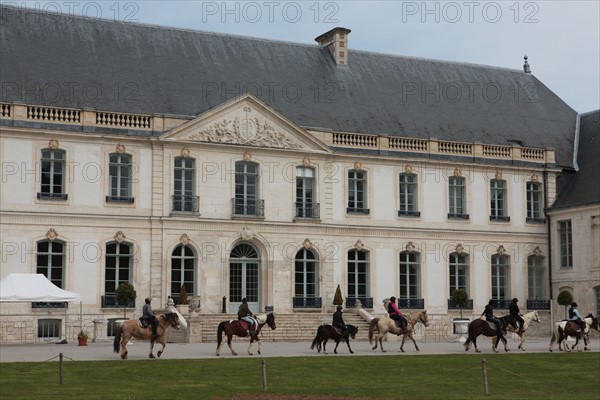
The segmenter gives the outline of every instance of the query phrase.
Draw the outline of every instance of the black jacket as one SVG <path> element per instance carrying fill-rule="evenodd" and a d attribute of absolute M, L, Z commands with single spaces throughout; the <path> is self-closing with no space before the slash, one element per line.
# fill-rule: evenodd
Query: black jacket
<path fill-rule="evenodd" d="M 342 313 L 342 311 L 336 311 L 333 315 L 333 319 L 332 326 L 342 329 L 346 329 L 346 326 L 343 320 Z"/>

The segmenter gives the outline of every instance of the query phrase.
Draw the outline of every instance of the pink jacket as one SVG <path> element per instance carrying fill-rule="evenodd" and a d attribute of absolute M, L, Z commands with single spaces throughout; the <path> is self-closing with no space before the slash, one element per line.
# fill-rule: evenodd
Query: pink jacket
<path fill-rule="evenodd" d="M 390 317 L 392 315 L 398 315 L 404 317 L 404 316 L 400 311 L 395 303 L 390 303 L 391 306 L 393 311 L 389 313 Z"/>

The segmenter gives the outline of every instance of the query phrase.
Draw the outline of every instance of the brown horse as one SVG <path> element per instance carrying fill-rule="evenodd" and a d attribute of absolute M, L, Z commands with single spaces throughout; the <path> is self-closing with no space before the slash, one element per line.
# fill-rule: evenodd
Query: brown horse
<path fill-rule="evenodd" d="M 562 350 L 562 342 L 565 342 L 565 351 L 570 351 L 578 345 L 580 339 L 584 338 L 584 350 L 587 351 L 589 350 L 587 346 L 589 339 L 588 334 L 591 329 L 599 330 L 598 318 L 593 316 L 590 312 L 583 320 L 585 323 L 585 329 L 582 331 L 576 322 L 564 320 L 555 323 L 551 340 L 549 347 L 549 351 L 552 352 L 552 349 L 555 342 L 558 342 L 558 347 L 561 352 Z M 575 337 L 576 341 L 571 350 L 566 342 L 569 337 Z"/>
<path fill-rule="evenodd" d="M 227 343 L 233 356 L 238 354 L 232 348 L 231 343 L 233 335 L 241 337 L 245 337 L 249 336 L 247 329 L 242 324 L 240 320 L 230 320 L 228 321 L 223 321 L 219 324 L 217 332 L 217 344 L 216 355 L 219 356 L 223 341 L 223 334 L 227 335 Z M 268 314 L 260 314 L 254 316 L 258 323 L 257 327 L 250 337 L 250 341 L 247 354 L 252 355 L 252 345 L 255 340 L 258 344 L 258 354 L 261 354 L 261 343 L 258 336 L 263 326 L 267 324 L 272 330 L 276 329 L 275 318 L 272 312 Z"/>
<path fill-rule="evenodd" d="M 491 323 L 485 320 L 479 318 L 474 320 L 469 324 L 468 328 L 468 332 L 469 336 L 464 344 L 466 352 L 470 349 L 472 343 L 477 353 L 481 352 L 477 346 L 476 340 L 479 335 L 483 335 L 488 337 L 492 337 L 492 348 L 494 352 L 498 353 L 497 344 L 498 344 L 497 331 L 495 325 L 492 327 Z M 504 349 L 507 353 L 509 351 L 506 338 L 502 335 L 501 339 L 504 345 Z"/>
<path fill-rule="evenodd" d="M 316 335 L 310 347 L 312 350 L 316 347 L 319 354 L 322 346 L 324 354 L 327 354 L 326 349 L 326 344 L 329 339 L 335 340 L 336 345 L 334 349 L 334 353 L 337 354 L 337 349 L 339 344 L 341 340 L 346 340 L 347 345 L 350 353 L 353 354 L 348 338 L 344 339 L 342 335 L 331 325 L 324 324 L 318 327 Z M 358 331 L 357 327 L 353 325 L 346 325 L 349 336 L 353 339 L 355 339 L 355 336 Z"/>
<path fill-rule="evenodd" d="M 158 315 L 157 319 L 159 323 L 157 327 L 157 337 L 152 339 L 152 330 L 151 326 L 141 328 L 139 320 L 128 320 L 123 322 L 117 329 L 113 345 L 115 353 L 120 353 L 122 359 L 127 359 L 128 352 L 126 348 L 128 341 L 132 338 L 143 340 L 150 340 L 150 350 L 149 357 L 154 359 L 153 351 L 154 343 L 157 342 L 162 345 L 162 349 L 156 354 L 159 358 L 163 352 L 166 345 L 165 338 L 165 334 L 169 326 L 179 330 L 182 325 L 185 327 L 187 326 L 185 319 L 177 312 L 170 312 Z"/>
<path fill-rule="evenodd" d="M 518 348 L 523 351 L 525 351 L 524 345 L 525 337 L 525 333 L 530 326 L 531 326 L 531 322 L 541 323 L 538 313 L 534 310 L 523 315 L 522 317 L 525 323 L 523 328 L 520 333 L 519 330 L 514 328 L 511 324 L 512 317 L 509 315 L 499 318 L 502 326 L 503 331 L 507 332 L 506 331 L 515 333 L 520 337 L 520 342 Z"/>
<path fill-rule="evenodd" d="M 423 311 L 413 312 L 407 316 L 407 322 L 408 322 L 405 332 L 398 326 L 394 320 L 386 316 L 372 319 L 369 324 L 369 343 L 372 344 L 374 332 L 376 328 L 378 332 L 373 349 L 374 351 L 377 347 L 378 342 L 382 352 L 385 352 L 382 344 L 382 340 L 388 332 L 399 335 L 403 335 L 402 343 L 400 348 L 400 352 L 404 352 L 403 347 L 407 336 L 409 338 L 413 341 L 416 350 L 420 351 L 412 333 L 415 325 L 420 322 L 426 327 L 429 326 L 427 311 Z"/>

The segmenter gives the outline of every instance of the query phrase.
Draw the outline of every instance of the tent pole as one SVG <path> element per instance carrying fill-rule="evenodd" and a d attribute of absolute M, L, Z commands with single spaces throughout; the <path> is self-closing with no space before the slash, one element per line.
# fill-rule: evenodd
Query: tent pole
<path fill-rule="evenodd" d="M 65 323 L 64 336 L 65 344 L 67 341 L 67 303 L 65 300 L 64 304 L 65 316 Z"/>
<path fill-rule="evenodd" d="M 82 301 L 80 301 L 80 331 L 83 331 L 82 318 Z"/>

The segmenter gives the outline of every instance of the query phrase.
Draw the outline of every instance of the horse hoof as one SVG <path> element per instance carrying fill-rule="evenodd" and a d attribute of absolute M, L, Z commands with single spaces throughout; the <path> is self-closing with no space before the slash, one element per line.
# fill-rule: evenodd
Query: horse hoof
<path fill-rule="evenodd" d="M 354 352 L 352 351 L 349 352 L 352 354 L 354 354 Z"/>
<path fill-rule="evenodd" d="M 478 353 L 480 353 L 482 352 L 478 349 L 476 349 L 477 354 Z"/>
<path fill-rule="evenodd" d="M 160 359 L 160 356 L 161 358 L 162 352 L 158 352 L 157 355 Z"/>
<path fill-rule="evenodd" d="M 218 353 L 216 353 L 216 356 L 220 356 L 220 354 Z"/>
<path fill-rule="evenodd" d="M 156 357 L 152 354 L 150 354 L 149 357 L 150 358 L 154 359 Z"/>

